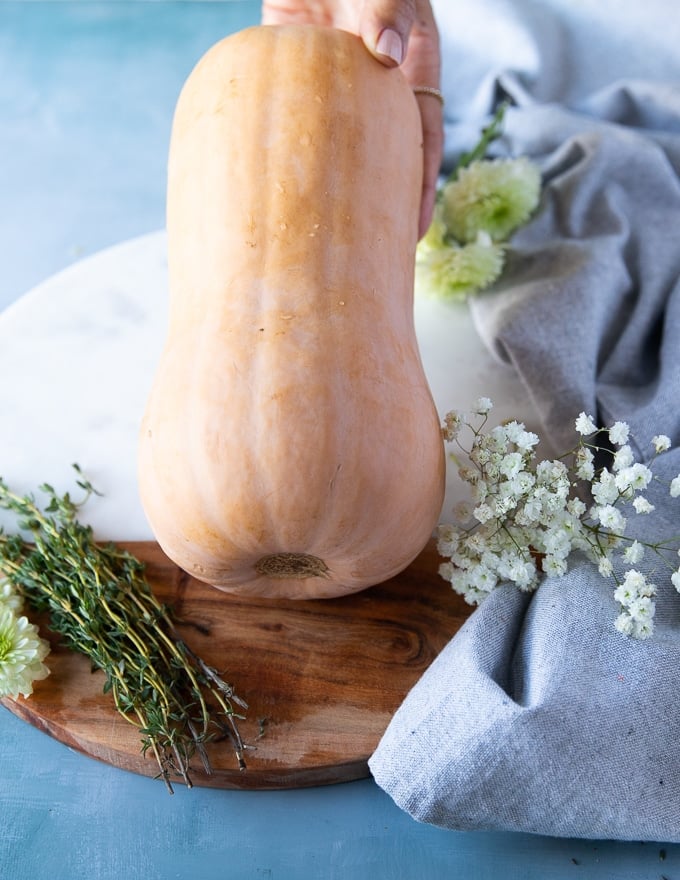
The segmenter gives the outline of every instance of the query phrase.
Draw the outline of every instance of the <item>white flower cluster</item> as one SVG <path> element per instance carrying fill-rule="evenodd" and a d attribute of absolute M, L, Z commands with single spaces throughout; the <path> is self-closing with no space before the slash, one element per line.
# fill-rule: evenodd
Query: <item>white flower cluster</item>
<path fill-rule="evenodd" d="M 23 602 L 7 581 L 0 580 L 0 697 L 10 697 L 15 699 L 20 695 L 27 697 L 33 693 L 33 682 L 46 678 L 50 671 L 43 662 L 49 651 L 49 643 L 39 636 L 37 627 L 21 614 Z"/>
<path fill-rule="evenodd" d="M 508 240 L 517 229 L 527 222 L 539 203 L 541 188 L 541 174 L 538 166 L 526 157 L 489 159 L 485 155 L 489 143 L 499 136 L 504 110 L 502 105 L 489 126 L 483 130 L 480 141 L 470 154 L 461 158 L 449 177 L 438 191 L 432 223 L 418 246 L 416 257 L 416 276 L 421 287 L 447 300 L 463 299 L 486 288 L 499 277 L 503 269 Z"/>
<path fill-rule="evenodd" d="M 600 575 L 616 579 L 615 597 L 622 609 L 615 626 L 623 633 L 642 639 L 652 635 L 656 587 L 640 571 L 631 567 L 621 579 L 614 571 L 618 553 L 626 566 L 641 562 L 646 549 L 651 549 L 667 562 L 665 542 L 651 545 L 625 536 L 629 516 L 649 514 L 655 509 L 643 494 L 653 477 L 650 467 L 634 461 L 627 424 L 619 421 L 608 429 L 598 429 L 591 417 L 581 412 L 574 425 L 581 436 L 576 449 L 560 459 L 534 462 L 539 437 L 515 420 L 483 432 L 493 403 L 482 397 L 473 408 L 473 419 L 456 411 L 446 415 L 442 432 L 446 441 L 457 444 L 469 460 L 459 468 L 460 477 L 470 486 L 473 502 L 457 511 L 459 522 L 438 527 L 438 551 L 449 560 L 440 566 L 440 574 L 471 604 L 479 604 L 495 587 L 508 582 L 527 592 L 536 589 L 541 575 L 557 578 L 567 572 L 569 554 L 579 550 L 597 565 Z M 596 435 L 606 433 L 614 450 L 610 467 L 596 466 Z M 652 441 L 656 455 L 670 449 L 670 438 L 659 434 Z M 471 449 L 464 448 L 460 436 L 465 427 L 472 435 Z M 680 474 L 670 483 L 670 495 L 680 497 Z M 672 583 L 680 592 L 680 566 L 673 564 Z"/>

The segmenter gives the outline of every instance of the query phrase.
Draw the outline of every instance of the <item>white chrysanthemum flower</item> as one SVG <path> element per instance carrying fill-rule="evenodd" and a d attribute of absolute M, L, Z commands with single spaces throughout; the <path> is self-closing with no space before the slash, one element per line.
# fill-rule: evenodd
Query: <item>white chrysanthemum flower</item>
<path fill-rule="evenodd" d="M 670 494 L 672 497 L 676 497 L 680 496 L 680 474 L 671 481 L 670 488 Z"/>
<path fill-rule="evenodd" d="M 652 442 L 656 453 L 662 453 L 666 451 L 671 448 L 671 442 L 670 438 L 666 435 L 657 435 L 653 437 Z"/>
<path fill-rule="evenodd" d="M 521 225 L 527 221 L 539 203 L 541 184 L 541 176 L 538 167 L 525 157 L 511 159 L 482 160 L 474 162 L 459 171 L 456 179 L 446 184 L 442 191 L 442 216 L 448 230 L 459 242 L 470 242 L 475 240 L 479 232 L 485 232 L 495 241 L 504 241 Z"/>
<path fill-rule="evenodd" d="M 680 592 L 680 569 L 676 570 L 671 576 L 671 581 L 674 587 Z"/>
<path fill-rule="evenodd" d="M 25 616 L 18 617 L 9 606 L 0 605 L 0 697 L 9 697 L 16 698 L 20 695 L 27 697 L 33 692 L 33 681 L 44 679 L 49 673 L 49 669 L 42 663 L 49 651 L 48 643 L 39 637 L 37 627 L 29 622 Z"/>
<path fill-rule="evenodd" d="M 636 496 L 632 503 L 634 508 L 638 514 L 648 514 L 652 512 L 655 508 L 644 496 Z"/>
<path fill-rule="evenodd" d="M 23 599 L 14 589 L 8 580 L 0 580 L 0 607 L 3 605 L 10 608 L 15 614 L 19 614 L 21 612 L 23 605 Z"/>
<path fill-rule="evenodd" d="M 449 244 L 447 241 L 447 228 L 443 218 L 441 202 L 437 202 L 435 205 L 431 222 L 425 234 L 418 244 L 418 253 L 423 254 L 429 251 L 436 251 L 448 248 Z"/>
<path fill-rule="evenodd" d="M 504 249 L 502 245 L 493 243 L 489 237 L 480 233 L 475 241 L 462 245 L 453 244 L 435 248 L 418 246 L 416 268 L 419 280 L 426 289 L 444 299 L 453 300 L 464 300 L 469 296 L 486 288 L 494 282 L 502 272 L 504 260 Z"/>
<path fill-rule="evenodd" d="M 581 412 L 575 422 L 575 430 L 583 436 L 589 436 L 597 431 L 597 427 L 591 416 L 587 415 L 585 412 Z"/>
<path fill-rule="evenodd" d="M 608 429 L 608 432 L 610 440 L 614 445 L 621 446 L 627 443 L 629 435 L 629 426 L 626 422 L 618 421 Z"/>

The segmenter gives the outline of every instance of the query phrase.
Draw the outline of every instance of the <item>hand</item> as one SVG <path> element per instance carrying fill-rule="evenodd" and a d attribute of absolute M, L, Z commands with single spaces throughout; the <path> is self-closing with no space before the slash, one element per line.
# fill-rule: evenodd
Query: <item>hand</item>
<path fill-rule="evenodd" d="M 295 22 L 334 26 L 360 35 L 368 49 L 379 61 L 387 66 L 401 65 L 407 79 L 412 86 L 439 87 L 441 63 L 438 31 L 429 0 L 262 0 L 262 24 L 278 24 Z M 437 179 L 441 165 L 443 146 L 443 116 L 441 103 L 434 95 L 416 94 L 422 120 L 424 153 L 424 170 L 418 235 L 424 235 L 431 221 L 435 200 Z"/>

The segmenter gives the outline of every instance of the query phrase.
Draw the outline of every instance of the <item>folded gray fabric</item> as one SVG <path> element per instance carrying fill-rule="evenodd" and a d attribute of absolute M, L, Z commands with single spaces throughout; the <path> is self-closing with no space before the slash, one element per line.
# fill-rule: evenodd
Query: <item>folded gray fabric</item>
<path fill-rule="evenodd" d="M 680 708 L 677 697 L 677 678 L 680 659 L 680 598 L 656 565 L 653 578 L 659 588 L 654 635 L 643 643 L 621 636 L 612 625 L 617 613 L 610 581 L 603 580 L 589 562 L 578 561 L 564 578 L 545 581 L 530 598 L 511 587 L 502 587 L 490 595 L 431 666 L 394 717 L 369 765 L 375 778 L 400 807 L 421 821 L 456 829 L 503 829 L 570 837 L 670 841 L 680 841 Z M 654 522 L 669 535 L 677 528 L 677 517 L 655 517 Z M 673 476 L 680 470 L 680 454 L 666 458 Z M 666 497 L 660 489 L 656 494 L 657 511 L 662 508 Z"/>
<path fill-rule="evenodd" d="M 618 613 L 611 579 L 605 580 L 588 560 L 575 558 L 565 577 L 547 580 L 530 597 L 509 586 L 498 588 L 476 611 L 409 694 L 386 731 L 369 765 L 376 780 L 415 819 L 454 829 L 504 829 L 563 836 L 668 841 L 680 841 L 680 705 L 677 678 L 680 667 L 680 599 L 659 559 L 649 553 L 640 567 L 658 587 L 654 635 L 643 643 L 619 634 L 612 624 Z M 475 80 L 475 96 L 449 122 L 453 140 L 469 127 L 471 113 L 506 96 L 513 100 L 500 150 L 532 156 L 542 167 L 545 187 L 538 215 L 515 237 L 502 281 L 472 305 L 480 334 L 498 358 L 515 366 L 538 412 L 552 450 L 563 452 L 575 445 L 574 420 L 583 409 L 603 425 L 627 420 L 640 462 L 648 459 L 654 434 L 668 434 L 674 448 L 657 459 L 653 471 L 661 480 L 646 494 L 656 506 L 653 516 L 636 518 L 635 535 L 649 541 L 680 534 L 680 501 L 669 496 L 667 483 L 680 472 L 680 81 L 634 79 L 605 84 L 601 70 L 592 73 L 596 88 L 588 94 L 583 71 L 561 96 L 546 94 L 550 83 L 565 86 L 554 74 L 541 82 L 538 73 L 506 66 Z M 522 48 L 554 46 L 583 21 L 547 25 L 547 7 L 565 12 L 566 3 L 480 2 L 475 16 L 502 12 Z M 597 4 L 577 3 L 579 17 Z"/>

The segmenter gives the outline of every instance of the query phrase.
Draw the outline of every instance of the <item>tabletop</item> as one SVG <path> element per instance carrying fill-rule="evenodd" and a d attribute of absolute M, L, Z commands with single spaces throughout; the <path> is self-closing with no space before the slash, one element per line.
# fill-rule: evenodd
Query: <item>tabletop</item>
<path fill-rule="evenodd" d="M 521 834 L 446 831 L 417 823 L 399 810 L 371 780 L 289 791 L 226 791 L 178 786 L 170 797 L 161 783 L 86 758 L 0 708 L 0 879 L 5 880 L 89 880 L 125 877 L 131 880 L 309 878 L 363 879 L 463 877 L 471 880 L 574 877 L 659 880 L 680 877 L 680 846 L 653 843 L 562 840 Z M 201 2 L 62 0 L 0 3 L 0 186 L 1 310 L 48 277 L 77 260 L 116 243 L 164 227 L 165 167 L 171 116 L 181 84 L 200 55 L 223 35 L 258 21 L 259 3 L 248 0 Z"/>

